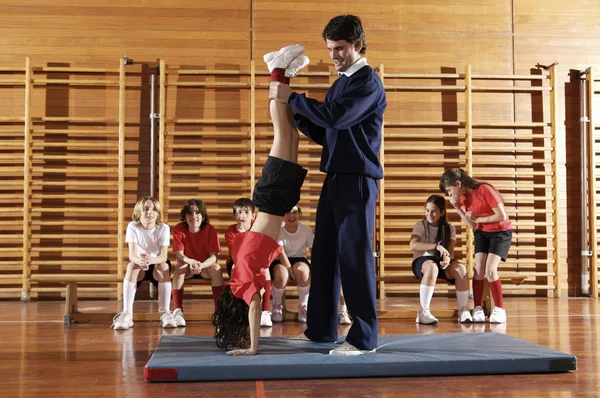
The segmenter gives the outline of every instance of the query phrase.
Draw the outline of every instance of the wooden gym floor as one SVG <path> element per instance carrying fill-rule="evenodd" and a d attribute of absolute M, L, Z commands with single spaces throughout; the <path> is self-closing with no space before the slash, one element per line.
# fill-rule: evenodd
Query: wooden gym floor
<path fill-rule="evenodd" d="M 0 302 L 0 312 L 5 315 L 0 325 L 0 370 L 3 376 L 0 380 L 1 395 L 7 397 L 86 397 L 187 397 L 191 396 L 214 397 L 301 397 L 305 396 L 338 397 L 425 397 L 429 396 L 460 397 L 600 397 L 600 305 L 598 299 L 582 298 L 560 299 L 534 298 L 509 298 L 504 300 L 508 316 L 507 325 L 461 325 L 450 319 L 441 319 L 438 326 L 417 326 L 413 320 L 381 320 L 379 326 L 379 334 L 462 333 L 504 333 L 578 356 L 578 370 L 572 373 L 448 377 L 390 378 L 184 383 L 146 383 L 143 378 L 143 367 L 153 352 L 161 336 L 167 334 L 212 335 L 213 331 L 209 322 L 190 322 L 186 328 L 162 330 L 157 322 L 139 322 L 129 331 L 113 331 L 107 323 L 63 325 L 63 302 Z M 285 336 L 300 333 L 304 328 L 301 323 L 287 322 L 262 331 L 262 335 Z M 389 298 L 379 306 L 385 309 L 418 309 L 418 298 Z M 81 301 L 80 308 L 118 312 L 121 303 L 106 301 Z M 212 303 L 207 300 L 184 301 L 186 311 L 211 311 Z M 455 299 L 434 297 L 432 310 L 455 308 Z M 156 310 L 156 301 L 137 301 L 133 309 Z"/>

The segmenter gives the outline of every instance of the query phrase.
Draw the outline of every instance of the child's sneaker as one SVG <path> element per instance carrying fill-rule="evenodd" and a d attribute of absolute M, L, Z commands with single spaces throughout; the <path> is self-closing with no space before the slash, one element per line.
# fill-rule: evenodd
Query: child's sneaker
<path fill-rule="evenodd" d="M 163 328 L 176 328 L 177 326 L 172 314 L 170 311 L 166 311 L 164 312 L 163 312 L 160 318 L 161 324 Z"/>
<path fill-rule="evenodd" d="M 174 319 L 177 326 L 178 327 L 184 327 L 186 326 L 186 322 L 184 318 L 183 312 L 180 308 L 176 308 L 173 312 L 172 315 Z"/>
<path fill-rule="evenodd" d="M 503 308 L 497 307 L 495 307 L 491 314 L 490 313 L 489 322 L 492 323 L 502 324 L 506 322 L 506 312 Z"/>
<path fill-rule="evenodd" d="M 281 48 L 280 51 L 267 53 L 263 58 L 268 67 L 270 73 L 276 68 L 287 69 L 295 58 L 299 56 L 303 53 L 305 49 L 303 45 L 299 44 L 294 44 Z"/>
<path fill-rule="evenodd" d="M 308 57 L 303 55 L 296 57 L 293 61 L 292 61 L 288 67 L 285 72 L 285 76 L 289 78 L 292 78 L 296 76 L 301 69 L 308 65 L 310 61 Z"/>
<path fill-rule="evenodd" d="M 474 323 L 480 323 L 485 322 L 485 314 L 482 307 L 481 306 L 477 306 L 473 309 L 472 314 L 472 318 Z"/>
<path fill-rule="evenodd" d="M 428 308 L 424 308 L 426 309 L 420 309 L 417 316 L 416 321 L 418 323 L 426 325 L 431 325 L 436 324 L 438 323 L 438 319 L 433 316 L 430 312 Z"/>
<path fill-rule="evenodd" d="M 298 310 L 298 315 L 297 319 L 299 321 L 297 322 L 306 323 L 307 319 L 307 306 L 305 305 L 299 305 Z"/>
<path fill-rule="evenodd" d="M 355 347 L 349 343 L 345 342 L 338 347 L 334 349 L 329 351 L 329 355 L 340 355 L 353 356 L 374 353 L 377 349 L 367 350 L 362 350 Z"/>
<path fill-rule="evenodd" d="M 272 327 L 272 325 L 271 312 L 267 311 L 262 311 L 261 314 L 260 326 L 263 327 Z"/>
<path fill-rule="evenodd" d="M 339 313 L 338 311 L 338 316 L 339 324 L 346 325 L 351 324 L 352 322 L 347 311 L 340 311 Z"/>
<path fill-rule="evenodd" d="M 284 308 L 282 304 L 274 304 L 272 309 L 271 318 L 272 322 L 282 322 L 284 318 L 283 312 Z"/>
<path fill-rule="evenodd" d="M 133 326 L 133 322 L 132 315 L 129 314 L 124 311 L 114 316 L 113 320 L 113 324 L 110 326 L 112 327 L 116 330 L 126 330 L 132 327 Z"/>
<path fill-rule="evenodd" d="M 461 323 L 472 323 L 473 319 L 470 312 L 467 308 L 464 307 L 459 309 L 458 316 L 458 321 Z"/>

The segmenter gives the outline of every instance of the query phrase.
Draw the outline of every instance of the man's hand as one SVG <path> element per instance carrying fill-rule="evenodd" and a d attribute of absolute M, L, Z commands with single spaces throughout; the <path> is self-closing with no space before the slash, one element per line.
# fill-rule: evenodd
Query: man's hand
<path fill-rule="evenodd" d="M 283 103 L 287 104 L 291 95 L 293 92 L 289 85 L 279 82 L 271 82 L 269 92 L 269 98 L 277 101 Z"/>

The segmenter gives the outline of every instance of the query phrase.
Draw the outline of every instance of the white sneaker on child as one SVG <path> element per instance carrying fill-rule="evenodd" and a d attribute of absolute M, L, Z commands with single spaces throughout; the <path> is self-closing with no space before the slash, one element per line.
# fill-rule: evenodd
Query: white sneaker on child
<path fill-rule="evenodd" d="M 362 350 L 355 347 L 349 343 L 345 342 L 338 347 L 334 349 L 329 351 L 329 355 L 340 355 L 353 356 L 374 353 L 377 349 L 367 350 Z"/>
<path fill-rule="evenodd" d="M 506 312 L 503 308 L 499 307 L 495 307 L 491 314 L 490 313 L 489 322 L 491 323 L 495 323 L 502 324 L 506 322 Z"/>
<path fill-rule="evenodd" d="M 261 314 L 260 326 L 263 327 L 271 327 L 272 325 L 271 312 L 267 311 L 262 311 Z"/>
<path fill-rule="evenodd" d="M 346 325 L 351 324 L 352 322 L 347 311 L 342 311 L 338 312 L 338 318 L 339 324 Z"/>
<path fill-rule="evenodd" d="M 307 306 L 305 305 L 299 305 L 298 310 L 298 315 L 297 319 L 299 321 L 297 322 L 306 323 L 307 319 Z"/>
<path fill-rule="evenodd" d="M 308 65 L 310 61 L 308 57 L 303 55 L 296 57 L 293 61 L 292 61 L 288 67 L 285 72 L 285 76 L 289 78 L 293 78 L 294 77 L 298 74 L 301 69 Z"/>
<path fill-rule="evenodd" d="M 459 309 L 458 315 L 458 319 L 459 323 L 472 323 L 473 319 L 470 312 L 467 308 L 463 307 Z"/>
<path fill-rule="evenodd" d="M 482 307 L 481 306 L 477 306 L 473 309 L 472 314 L 472 318 L 474 323 L 480 323 L 485 322 L 485 314 Z"/>
<path fill-rule="evenodd" d="M 132 315 L 127 313 L 124 311 L 114 316 L 113 320 L 113 324 L 110 326 L 112 327 L 116 330 L 126 330 L 132 327 L 133 325 L 133 320 Z"/>
<path fill-rule="evenodd" d="M 274 304 L 272 308 L 271 318 L 272 322 L 282 322 L 284 318 L 283 313 L 284 308 L 282 304 Z"/>
<path fill-rule="evenodd" d="M 180 308 L 176 308 L 173 312 L 172 315 L 175 321 L 177 327 L 184 327 L 186 326 L 186 322 L 184 318 L 183 312 Z"/>
<path fill-rule="evenodd" d="M 176 328 L 177 326 L 175 319 L 174 319 L 172 314 L 170 311 L 166 311 L 164 312 L 163 312 L 160 318 L 161 324 L 163 328 Z"/>
<path fill-rule="evenodd" d="M 431 314 L 428 308 L 424 308 L 426 309 L 420 309 L 416 318 L 416 323 L 418 323 L 426 325 L 431 325 L 436 324 L 438 323 L 438 319 Z"/>
<path fill-rule="evenodd" d="M 304 52 L 305 48 L 302 44 L 294 44 L 282 48 L 276 52 L 271 52 L 264 55 L 263 59 L 267 65 L 270 73 L 276 68 L 287 69 L 295 58 L 299 56 Z"/>

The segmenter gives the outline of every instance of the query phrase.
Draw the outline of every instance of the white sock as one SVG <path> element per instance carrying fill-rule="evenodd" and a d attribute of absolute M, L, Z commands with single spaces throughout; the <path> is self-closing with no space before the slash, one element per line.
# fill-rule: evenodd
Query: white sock
<path fill-rule="evenodd" d="M 339 308 L 339 312 L 347 312 L 347 307 L 344 303 L 344 305 L 340 305 Z"/>
<path fill-rule="evenodd" d="M 166 282 L 162 283 L 158 282 L 159 304 L 159 312 L 170 311 L 170 305 L 172 286 L 172 282 Z"/>
<path fill-rule="evenodd" d="M 299 286 L 297 287 L 298 291 L 299 299 L 299 304 L 300 306 L 308 304 L 310 285 L 303 287 Z"/>
<path fill-rule="evenodd" d="M 421 284 L 420 287 L 420 304 L 422 309 L 429 309 L 430 307 L 431 300 L 433 296 L 434 291 L 434 287 L 432 286 L 428 286 Z"/>
<path fill-rule="evenodd" d="M 459 309 L 462 308 L 466 308 L 468 304 L 468 300 L 469 292 L 468 290 L 466 291 L 456 291 L 456 295 Z"/>
<path fill-rule="evenodd" d="M 137 283 L 132 283 L 124 279 L 123 288 L 123 311 L 130 315 L 134 314 L 133 313 L 133 304 L 137 288 Z"/>
<path fill-rule="evenodd" d="M 285 292 L 285 288 L 281 289 L 280 289 L 273 286 L 271 288 L 271 292 L 273 301 L 272 305 L 280 304 L 282 303 L 282 299 Z"/>

